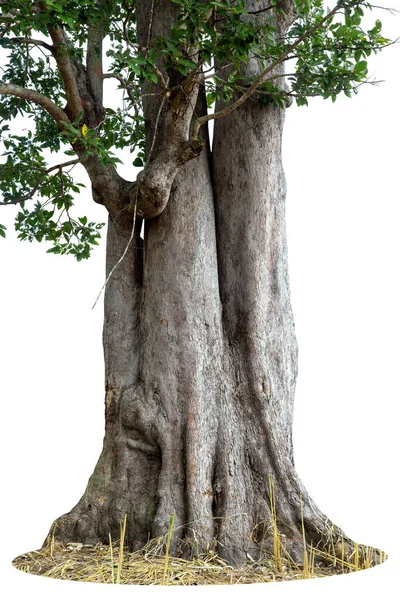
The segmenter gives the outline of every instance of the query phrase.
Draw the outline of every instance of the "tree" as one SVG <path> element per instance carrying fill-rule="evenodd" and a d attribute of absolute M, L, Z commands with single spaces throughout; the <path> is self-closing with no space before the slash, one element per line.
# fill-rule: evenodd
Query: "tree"
<path fill-rule="evenodd" d="M 51 252 L 86 258 L 99 236 L 100 225 L 72 216 L 73 194 L 80 190 L 67 169 L 80 162 L 90 175 L 94 201 L 104 205 L 109 214 L 104 334 L 106 377 L 106 430 L 103 452 L 79 504 L 55 523 L 58 540 L 93 542 L 119 536 L 119 524 L 127 514 L 129 544 L 135 547 L 166 531 L 171 514 L 176 513 L 175 550 L 203 551 L 217 540 L 219 553 L 238 565 L 259 550 L 271 550 L 273 542 L 270 527 L 274 504 L 288 551 L 301 563 L 304 537 L 314 544 L 340 543 L 344 537 L 346 552 L 352 552 L 352 542 L 316 508 L 294 470 L 291 430 L 297 354 L 287 272 L 284 208 L 285 187 L 280 151 L 284 109 L 293 97 L 301 106 L 313 95 L 335 98 L 342 91 L 349 95 L 368 77 L 365 56 L 387 44 L 378 21 L 366 32 L 361 25 L 365 1 L 341 1 L 326 15 L 321 2 L 221 2 L 160 0 L 153 2 L 115 3 L 92 1 L 78 6 L 69 2 L 3 3 L 3 41 L 11 55 L 0 88 L 2 118 L 7 122 L 20 113 L 35 117 L 34 128 L 23 137 L 3 128 L 6 161 L 1 167 L 4 203 L 22 206 L 15 223 L 21 239 L 51 241 Z M 144 167 L 134 182 L 124 180 L 117 172 L 112 148 L 128 147 L 138 152 L 133 164 Z M 124 109 L 102 107 L 103 80 L 115 78 L 127 96 Z M 66 148 L 73 158 L 48 168 L 43 152 Z M 108 38 L 109 72 L 102 74 L 102 39 Z M 211 153 L 205 123 L 216 120 Z M 283 63 L 297 59 L 295 72 L 284 76 Z M 36 196 L 43 198 L 29 210 L 26 206 Z M 215 111 L 208 115 L 206 105 L 216 101 Z M 143 219 L 145 223 L 144 243 L 139 235 Z"/>

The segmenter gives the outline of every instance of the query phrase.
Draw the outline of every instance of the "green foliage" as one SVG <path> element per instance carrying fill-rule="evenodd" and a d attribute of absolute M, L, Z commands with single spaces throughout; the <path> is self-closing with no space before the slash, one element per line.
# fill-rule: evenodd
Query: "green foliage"
<path fill-rule="evenodd" d="M 51 242 L 50 252 L 75 255 L 78 260 L 89 256 L 91 247 L 97 243 L 102 225 L 88 222 L 85 217 L 73 218 L 75 199 L 82 185 L 73 181 L 71 158 L 84 155 L 94 157 L 103 165 L 116 169 L 119 160 L 114 151 L 128 148 L 133 155 L 132 165 L 142 168 L 146 163 L 146 133 L 142 105 L 154 94 L 168 98 L 188 82 L 203 72 L 209 109 L 216 101 L 227 103 L 237 100 L 257 80 L 253 70 L 246 68 L 251 58 L 266 75 L 259 82 L 254 96 L 261 104 L 272 104 L 284 109 L 294 97 L 298 105 L 307 105 L 309 97 L 318 96 L 334 101 L 341 92 L 350 98 L 368 78 L 368 58 L 387 44 L 379 19 L 368 29 L 364 13 L 371 7 L 365 0 L 339 0 L 334 13 L 327 18 L 323 0 L 293 0 L 298 16 L 284 37 L 277 29 L 277 19 L 284 14 L 279 0 L 273 0 L 263 9 L 248 12 L 246 0 L 171 0 L 176 10 L 176 20 L 168 35 L 153 39 L 149 47 L 139 47 L 136 31 L 136 1 L 92 0 L 77 3 L 71 0 L 47 0 L 39 3 L 22 0 L 0 0 L 0 45 L 7 54 L 7 63 L 2 70 L 1 81 L 37 91 L 62 109 L 67 111 L 67 94 L 51 48 L 49 30 L 57 28 L 65 33 L 69 43 L 61 49 L 69 58 L 76 71 L 85 64 L 89 29 L 104 28 L 107 41 L 108 77 L 116 82 L 123 98 L 119 103 L 106 107 L 96 127 L 88 128 L 83 113 L 61 130 L 50 115 L 37 104 L 13 95 L 0 95 L 0 139 L 4 150 L 0 173 L 0 188 L 3 203 L 18 205 L 16 226 L 20 239 Z M 67 165 L 51 168 L 47 162 L 52 154 L 67 154 Z M 25 43 L 26 38 L 38 38 L 43 44 Z M 5 227 L 0 225 L 0 236 L 5 238 Z M 285 62 L 287 75 L 282 71 Z"/>
<path fill-rule="evenodd" d="M 37 202 L 32 210 L 22 209 L 17 215 L 15 227 L 19 233 L 18 238 L 32 242 L 34 240 L 40 242 L 43 240 L 53 243 L 47 252 L 61 255 L 68 254 L 75 256 L 78 261 L 89 258 L 92 246 L 98 245 L 98 240 L 101 236 L 100 231 L 104 224 L 102 223 L 88 222 L 87 217 L 80 217 L 76 220 L 69 218 L 60 223 L 61 215 L 56 221 L 54 217 L 55 210 L 48 210 L 44 208 L 45 204 Z"/>
<path fill-rule="evenodd" d="M 130 153 L 135 153 L 136 155 L 133 165 L 139 167 L 144 165 L 145 161 L 145 125 L 143 115 L 138 113 L 132 113 L 125 109 L 118 108 L 115 110 L 111 108 L 107 108 L 102 139 L 105 148 L 109 149 L 113 147 L 119 149 L 129 149 Z"/>
<path fill-rule="evenodd" d="M 299 105 L 307 104 L 307 98 L 313 96 L 321 96 L 325 98 L 331 98 L 333 103 L 341 92 L 349 97 L 358 90 L 359 85 L 366 81 L 368 73 L 367 59 L 372 53 L 379 50 L 390 41 L 381 35 L 382 23 L 378 20 L 371 29 L 365 31 L 362 25 L 364 14 L 362 5 L 368 9 L 368 4 L 359 2 L 343 2 L 343 9 L 337 16 L 333 16 L 327 20 L 323 27 L 317 29 L 298 46 L 295 51 L 296 65 L 296 72 L 288 78 L 291 85 L 291 91 Z M 323 0 L 314 0 L 313 5 L 307 16 L 299 20 L 290 30 L 288 38 L 293 42 L 315 26 L 324 16 Z"/>
<path fill-rule="evenodd" d="M 261 103 L 272 103 L 284 108 L 290 97 L 295 97 L 298 105 L 307 104 L 307 98 L 315 96 L 336 100 L 338 94 L 342 92 L 348 97 L 357 92 L 359 85 L 367 81 L 368 73 L 366 59 L 373 52 L 377 52 L 390 41 L 381 35 L 381 22 L 376 20 L 374 27 L 366 31 L 363 26 L 364 10 L 371 8 L 368 2 L 360 0 L 342 0 L 338 3 L 336 12 L 319 27 L 326 13 L 323 0 L 295 0 L 295 6 L 299 16 L 284 39 L 277 36 L 275 11 L 265 11 L 254 16 L 248 13 L 245 1 L 232 2 L 199 2 L 195 0 L 172 0 L 179 8 L 179 19 L 169 38 L 158 41 L 159 57 L 169 69 L 175 68 L 185 77 L 189 76 L 191 67 L 182 64 L 182 58 L 194 47 L 199 48 L 199 62 L 203 61 L 210 69 L 214 59 L 223 67 L 229 61 L 225 78 L 222 71 L 207 81 L 207 99 L 209 108 L 217 99 L 227 103 L 238 93 L 243 93 L 245 87 L 253 84 L 252 80 L 243 78 L 242 68 L 252 56 L 257 57 L 262 69 L 274 62 L 296 61 L 295 72 L 288 77 L 284 86 L 282 76 L 274 74 L 259 86 L 259 98 Z M 279 2 L 271 2 L 271 9 L 275 4 L 279 13 Z M 290 47 L 302 39 L 291 52 Z"/>
<path fill-rule="evenodd" d="M 34 89 L 48 97 L 57 104 L 65 104 L 65 94 L 62 85 L 62 81 L 58 72 L 54 67 L 49 56 L 45 54 L 34 56 L 29 52 L 25 46 L 16 45 L 9 49 L 8 58 L 8 62 L 2 70 L 2 80 L 19 86 Z M 18 115 L 29 115 L 35 118 L 39 118 L 39 112 L 35 105 L 14 96 L 1 97 L 0 108 L 0 118 L 3 120 L 9 120 L 14 118 Z M 3 37 L 0 41 L 0 47 L 8 49 L 10 45 L 9 39 Z"/>
<path fill-rule="evenodd" d="M 74 197 L 84 185 L 75 183 L 71 175 L 61 168 L 53 170 L 48 169 L 40 147 L 35 142 L 32 132 L 28 131 L 25 136 L 13 134 L 3 141 L 5 149 L 3 156 L 7 158 L 0 166 L 0 186 L 4 202 L 14 203 L 19 200 L 20 209 L 16 217 L 15 228 L 19 232 L 18 239 L 31 241 L 50 241 L 52 245 L 48 251 L 58 254 L 72 254 L 79 260 L 89 257 L 91 247 L 97 244 L 103 224 L 88 223 L 86 217 L 74 219 L 69 215 L 74 203 Z M 35 194 L 43 200 L 36 202 L 33 209 L 29 210 L 24 206 Z M 4 227 L 0 225 L 0 235 L 5 238 Z"/>
<path fill-rule="evenodd" d="M 105 142 L 108 130 L 104 136 L 96 130 L 87 129 L 86 123 L 80 128 L 78 124 L 82 119 L 81 114 L 73 124 L 65 124 L 63 132 L 61 134 L 63 141 L 68 141 L 74 149 L 65 151 L 65 155 L 75 156 L 78 146 L 80 152 L 84 152 L 85 156 L 96 156 L 103 165 L 116 165 L 120 160 L 113 153 L 110 149 L 112 144 Z"/>
<path fill-rule="evenodd" d="M 233 4 L 229 1 L 221 2 L 214 1 L 202 2 L 195 0 L 172 0 L 178 7 L 178 21 L 171 31 L 169 49 L 165 56 L 170 59 L 172 65 L 176 64 L 182 67 L 182 74 L 186 75 L 190 67 L 186 66 L 178 55 L 181 48 L 185 49 L 187 53 L 194 47 L 198 47 L 200 55 L 209 65 L 214 58 L 218 61 L 224 61 L 228 55 L 230 60 L 238 69 L 241 63 L 248 61 L 250 55 L 257 52 L 265 39 L 273 40 L 275 30 L 271 22 L 266 22 L 261 25 L 255 20 L 249 19 L 245 0 L 239 0 Z"/>

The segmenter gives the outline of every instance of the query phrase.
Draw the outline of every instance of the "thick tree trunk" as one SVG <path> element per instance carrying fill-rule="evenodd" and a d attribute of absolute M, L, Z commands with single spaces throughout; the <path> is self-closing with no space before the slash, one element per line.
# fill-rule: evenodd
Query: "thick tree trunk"
<path fill-rule="evenodd" d="M 146 222 L 144 248 L 139 235 L 140 221 L 128 253 L 106 287 L 104 341 L 106 376 L 106 429 L 103 452 L 82 498 L 73 510 L 56 521 L 56 539 L 93 543 L 119 537 L 120 523 L 127 514 L 127 542 L 136 549 L 152 538 L 167 533 L 171 513 L 176 515 L 172 551 L 193 554 L 215 547 L 221 556 L 238 565 L 273 547 L 270 482 L 274 482 L 274 496 L 279 530 L 285 537 L 287 550 L 299 564 L 303 558 L 303 523 L 307 542 L 335 544 L 342 535 L 313 504 L 294 470 L 292 440 L 293 401 L 297 366 L 297 348 L 289 293 L 285 224 L 285 181 L 280 157 L 284 110 L 249 100 L 236 111 L 216 122 L 212 158 L 207 147 L 177 174 L 167 206 L 161 215 Z M 107 246 L 107 273 L 119 259 L 129 239 L 133 222 L 119 218 L 110 219 Z M 165 21 L 160 17 L 174 18 L 169 2 L 161 0 L 153 19 L 153 36 Z M 146 108 L 150 141 L 154 135 L 157 105 L 151 100 Z M 138 26 L 143 32 L 150 4 L 145 2 L 138 14 Z M 350 541 L 345 538 L 346 553 L 350 551 Z"/>
<path fill-rule="evenodd" d="M 291 436 L 292 409 L 297 356 L 287 277 L 284 211 L 284 184 L 280 153 L 283 111 L 250 103 L 216 126 L 214 148 L 214 187 L 207 148 L 178 174 L 165 212 L 146 223 L 144 249 L 139 236 L 140 221 L 131 248 L 106 287 L 104 341 L 106 371 L 106 431 L 103 451 L 86 491 L 76 508 L 56 521 L 56 538 L 93 543 L 119 537 L 120 522 L 127 514 L 127 540 L 133 549 L 166 532 L 171 514 L 176 513 L 174 550 L 195 553 L 216 546 L 219 553 L 235 564 L 242 564 L 247 557 L 272 548 L 270 480 L 275 481 L 275 498 L 280 530 L 286 537 L 287 550 L 300 562 L 303 554 L 301 502 L 308 540 L 318 544 L 331 525 L 311 502 L 296 475 L 293 464 Z M 107 272 L 118 261 L 130 237 L 132 222 L 115 219 L 109 223 L 107 247 Z M 332 537 L 337 540 L 341 532 L 333 528 Z"/>

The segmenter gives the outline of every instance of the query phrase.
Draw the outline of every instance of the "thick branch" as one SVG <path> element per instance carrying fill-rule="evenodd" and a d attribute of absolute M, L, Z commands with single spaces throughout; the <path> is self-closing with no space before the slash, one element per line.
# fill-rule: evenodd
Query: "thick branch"
<path fill-rule="evenodd" d="M 87 49 L 86 70 L 89 83 L 94 100 L 99 106 L 103 106 L 103 61 L 102 57 L 104 33 L 104 21 L 97 21 L 94 23 L 89 23 L 88 30 Z M 100 4 L 104 4 L 104 0 L 100 0 Z"/>
<path fill-rule="evenodd" d="M 87 157 L 82 156 L 81 161 L 91 179 L 92 185 L 93 199 L 98 203 L 104 205 L 111 215 L 121 215 L 132 216 L 135 210 L 138 218 L 149 219 L 158 216 L 165 208 L 169 199 L 172 185 L 178 172 L 183 165 L 200 154 L 203 148 L 202 142 L 195 141 L 183 143 L 180 147 L 167 146 L 157 154 L 155 158 L 139 173 L 135 182 L 130 182 L 122 178 L 117 172 L 114 167 L 109 165 L 105 166 L 95 157 L 91 156 Z"/>
<path fill-rule="evenodd" d="M 132 216 L 135 209 L 138 218 L 150 219 L 159 215 L 165 208 L 169 199 L 172 185 L 178 172 L 183 165 L 200 154 L 203 148 L 203 143 L 195 140 L 166 144 L 137 176 L 136 182 L 130 182 L 122 178 L 117 172 L 114 167 L 109 165 L 105 166 L 95 157 L 82 155 L 81 162 L 85 168 L 92 182 L 93 197 L 96 202 L 105 206 L 110 214 Z"/>
<path fill-rule="evenodd" d="M 144 219 L 153 218 L 161 213 L 167 205 L 172 185 L 177 174 L 182 166 L 200 154 L 203 148 L 203 142 L 190 136 L 190 129 L 199 91 L 199 82 L 194 77 L 182 83 L 181 87 L 173 91 L 168 99 L 168 106 L 163 129 L 163 141 L 161 147 L 153 159 L 151 157 L 157 132 L 158 117 L 164 101 L 160 105 L 155 124 L 153 141 L 148 153 L 148 162 L 144 170 L 138 175 L 136 186 L 131 192 L 131 204 L 137 204 L 137 216 Z"/>
<path fill-rule="evenodd" d="M 69 123 L 69 119 L 66 113 L 51 100 L 46 96 L 33 90 L 21 87 L 10 83 L 0 82 L 0 94 L 7 95 L 12 95 L 34 103 L 39 105 L 49 113 L 55 120 L 61 129 L 63 129 L 63 123 Z"/>
<path fill-rule="evenodd" d="M 81 161 L 85 167 L 92 181 L 94 198 L 96 202 L 103 204 L 113 214 L 124 212 L 127 215 L 132 215 L 136 206 L 136 213 L 139 218 L 149 219 L 159 215 L 167 205 L 170 195 L 172 185 L 178 172 L 183 165 L 200 154 L 203 148 L 202 142 L 189 137 L 191 123 L 199 89 L 199 82 L 192 79 L 184 83 L 182 87 L 174 90 L 168 100 L 168 105 L 166 117 L 163 129 L 163 143 L 152 159 L 152 145 L 148 154 L 148 161 L 144 169 L 138 174 L 137 179 L 134 183 L 123 180 L 111 165 L 106 167 L 93 157 L 82 156 Z M 156 130 L 154 136 L 158 135 Z"/>
<path fill-rule="evenodd" d="M 60 75 L 63 81 L 67 102 L 66 112 L 71 115 L 74 121 L 80 115 L 84 115 L 84 121 L 89 128 L 96 128 L 104 118 L 105 111 L 102 102 L 102 42 L 104 35 L 103 31 L 104 27 L 101 22 L 96 23 L 90 22 L 88 27 L 87 50 L 87 71 L 80 60 L 72 55 L 74 50 L 62 26 L 56 24 L 48 26 L 48 32 L 54 44 L 54 55 Z M 40 9 L 47 10 L 45 3 L 39 3 Z M 100 4 L 106 0 L 98 0 Z"/>
<path fill-rule="evenodd" d="M 136 210 L 138 218 L 148 219 L 156 217 L 163 212 L 169 200 L 172 185 L 178 172 L 182 166 L 200 154 L 203 148 L 203 143 L 196 140 L 192 140 L 185 143 L 178 147 L 166 147 L 157 155 L 155 159 L 148 164 L 145 169 L 138 174 L 136 183 L 132 187 L 130 193 L 131 204 L 132 208 L 136 206 Z"/>
<path fill-rule="evenodd" d="M 84 167 L 91 181 L 92 187 L 93 200 L 97 203 L 103 205 L 111 215 L 116 215 L 126 210 L 130 203 L 129 192 L 133 183 L 126 180 L 119 175 L 114 166 L 101 163 L 97 156 L 85 155 L 85 149 L 80 153 L 79 148 L 77 151 L 80 156 L 80 162 Z"/>
<path fill-rule="evenodd" d="M 76 73 L 73 64 L 68 55 L 68 41 L 62 28 L 58 26 L 48 28 L 49 33 L 54 45 L 54 55 L 61 77 L 63 81 L 69 109 L 75 119 L 84 110 L 77 82 Z"/>

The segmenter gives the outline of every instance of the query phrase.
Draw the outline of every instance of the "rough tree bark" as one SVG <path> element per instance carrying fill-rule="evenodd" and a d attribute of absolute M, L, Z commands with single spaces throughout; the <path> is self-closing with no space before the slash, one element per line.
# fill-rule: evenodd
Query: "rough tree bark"
<path fill-rule="evenodd" d="M 217 545 L 217 552 L 237 566 L 273 546 L 270 483 L 273 479 L 278 524 L 289 552 L 301 564 L 303 555 L 302 522 L 305 528 L 307 542 L 326 543 L 328 533 L 333 544 L 343 535 L 314 505 L 295 472 L 292 443 L 292 410 L 297 367 L 297 348 L 289 292 L 285 223 L 285 183 L 281 155 L 284 110 L 250 99 L 228 116 L 216 121 L 212 155 L 206 135 L 202 153 L 179 169 L 168 194 L 168 202 L 159 216 L 146 220 L 144 246 L 140 237 L 141 220 L 137 220 L 134 239 L 126 256 L 107 285 L 105 300 L 104 345 L 106 377 L 106 429 L 103 452 L 78 506 L 56 521 L 55 537 L 60 540 L 93 543 L 119 537 L 120 523 L 127 514 L 127 542 L 135 549 L 152 538 L 166 533 L 171 513 L 176 513 L 173 552 L 197 553 Z M 107 273 L 117 263 L 131 235 L 132 213 L 111 211 L 107 242 Z M 170 1 L 160 0 L 155 5 L 150 35 L 168 31 L 174 15 Z M 153 153 L 158 157 L 165 141 L 155 130 L 160 100 L 155 97 L 145 105 L 149 141 L 156 135 Z M 150 2 L 139 3 L 137 18 L 139 36 L 148 36 Z M 164 106 L 157 130 L 162 132 L 168 117 Z M 197 108 L 204 115 L 201 90 Z M 246 68 L 259 70 L 256 60 Z M 118 207 L 118 197 L 108 203 Z M 351 542 L 346 538 L 346 552 Z"/>

